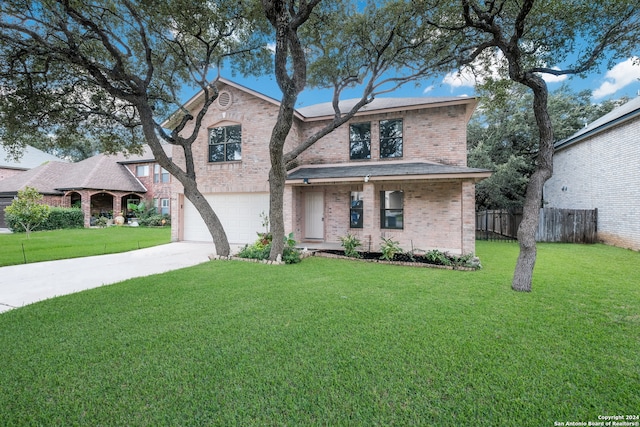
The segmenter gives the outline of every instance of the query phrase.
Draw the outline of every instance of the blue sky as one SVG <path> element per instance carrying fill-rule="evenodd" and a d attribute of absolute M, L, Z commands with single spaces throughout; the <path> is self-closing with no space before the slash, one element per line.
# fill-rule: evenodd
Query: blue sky
<path fill-rule="evenodd" d="M 565 81 L 575 91 L 591 89 L 593 94 L 592 100 L 595 103 L 610 99 L 616 99 L 626 96 L 632 98 L 640 94 L 640 66 L 637 59 L 630 58 L 624 61 L 619 61 L 609 70 L 599 70 L 590 74 L 585 79 L 575 76 L 559 78 L 548 76 L 546 78 L 550 92 L 556 89 Z M 467 73 L 452 73 L 440 77 L 419 82 L 418 86 L 412 83 L 390 93 L 381 95 L 385 97 L 460 96 L 474 96 L 474 83 Z M 273 76 L 264 76 L 257 78 L 226 75 L 223 68 L 221 75 L 226 78 L 276 99 L 281 99 L 281 94 Z M 332 92 L 328 90 L 306 89 L 299 97 L 297 106 L 301 107 L 331 101 Z M 353 90 L 345 94 L 344 99 L 361 96 L 359 91 Z M 186 95 L 185 101 L 192 96 L 193 92 Z"/>

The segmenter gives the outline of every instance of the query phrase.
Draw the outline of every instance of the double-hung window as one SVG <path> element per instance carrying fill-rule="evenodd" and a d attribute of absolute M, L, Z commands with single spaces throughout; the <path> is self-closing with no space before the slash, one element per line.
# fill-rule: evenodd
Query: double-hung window
<path fill-rule="evenodd" d="M 380 140 L 380 158 L 397 158 L 403 156 L 403 124 L 402 119 L 393 119 L 391 120 L 383 120 L 379 122 Z"/>
<path fill-rule="evenodd" d="M 364 122 L 362 123 L 354 123 L 349 126 L 350 152 L 350 160 L 371 159 L 371 122 Z"/>
<path fill-rule="evenodd" d="M 218 127 L 210 129 L 209 142 L 209 162 L 224 162 L 241 160 L 241 125 L 233 125 L 231 126 Z"/>
<path fill-rule="evenodd" d="M 154 164 L 154 183 L 166 183 L 170 181 L 170 176 L 167 170 L 163 168 L 158 164 Z"/>
<path fill-rule="evenodd" d="M 381 222 L 380 227 L 383 229 L 403 229 L 403 223 L 404 211 L 403 207 L 404 203 L 402 191 L 380 191 L 380 218 Z"/>
<path fill-rule="evenodd" d="M 139 177 L 144 177 L 149 176 L 149 165 L 137 165 L 136 168 L 136 176 Z"/>
<path fill-rule="evenodd" d="M 157 200 L 157 211 L 162 215 L 168 215 L 170 212 L 170 199 L 166 198 L 162 198 Z"/>
<path fill-rule="evenodd" d="M 363 228 L 363 192 L 352 191 L 350 199 L 350 228 Z"/>

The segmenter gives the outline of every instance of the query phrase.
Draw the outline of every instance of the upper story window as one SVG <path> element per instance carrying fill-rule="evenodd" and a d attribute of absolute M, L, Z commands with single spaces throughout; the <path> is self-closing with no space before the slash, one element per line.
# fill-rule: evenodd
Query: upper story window
<path fill-rule="evenodd" d="M 362 123 L 357 123 L 351 124 L 349 128 L 350 148 L 350 160 L 371 159 L 371 126 L 370 122 L 364 122 Z"/>
<path fill-rule="evenodd" d="M 170 176 L 167 170 L 163 168 L 158 164 L 154 164 L 154 183 L 168 183 L 170 180 Z"/>
<path fill-rule="evenodd" d="M 209 162 L 221 162 L 241 160 L 241 125 L 233 125 L 231 126 L 218 127 L 210 129 L 209 142 Z"/>
<path fill-rule="evenodd" d="M 394 119 L 390 120 L 384 120 L 380 121 L 380 158 L 394 158 L 403 156 L 403 124 L 402 119 Z"/>
<path fill-rule="evenodd" d="M 149 176 L 149 165 L 137 165 L 136 168 L 136 176 L 139 177 L 144 177 Z"/>

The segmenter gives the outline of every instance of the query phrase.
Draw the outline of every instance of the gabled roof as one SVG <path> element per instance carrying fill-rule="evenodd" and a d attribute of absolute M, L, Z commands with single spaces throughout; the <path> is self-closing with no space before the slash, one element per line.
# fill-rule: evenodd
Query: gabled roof
<path fill-rule="evenodd" d="M 279 108 L 280 101 L 261 93 L 219 76 L 214 82 L 219 82 L 225 85 L 232 87 L 268 102 Z M 201 102 L 204 92 L 200 90 L 181 106 L 188 111 L 195 105 Z M 160 124 L 164 128 L 170 128 L 177 122 L 178 118 L 182 116 L 181 109 L 179 109 L 173 113 Z"/>
<path fill-rule="evenodd" d="M 424 97 L 402 98 L 387 98 L 381 97 L 374 100 L 360 109 L 356 116 L 375 113 L 395 112 L 423 108 L 431 108 L 454 105 L 468 105 L 472 107 L 468 111 L 468 121 L 477 103 L 477 99 L 472 97 Z M 335 113 L 331 102 L 325 102 L 296 109 L 294 113 L 297 118 L 305 122 L 331 119 Z M 245 92 L 279 107 L 280 101 L 219 76 L 216 81 Z M 347 113 L 359 100 L 358 98 L 339 101 L 340 112 Z M 203 91 L 198 92 L 182 106 L 188 110 L 199 102 L 203 95 Z M 162 123 L 162 127 L 170 127 L 181 114 L 178 110 Z"/>
<path fill-rule="evenodd" d="M 115 155 L 117 162 L 122 164 L 143 163 L 155 162 L 155 158 L 153 153 L 149 145 L 146 144 L 142 146 L 142 154 L 133 154 L 126 156 L 120 153 Z M 171 159 L 173 151 L 173 146 L 169 144 L 162 144 L 162 147 L 167 156 Z"/>
<path fill-rule="evenodd" d="M 131 173 L 129 169 L 118 163 L 118 156 L 113 156 L 101 154 L 76 163 L 72 165 L 67 174 L 59 178 L 56 184 L 56 188 L 61 190 L 100 189 L 119 191 L 146 192 L 147 190 L 137 178 Z"/>
<path fill-rule="evenodd" d="M 381 161 L 362 164 L 314 165 L 300 166 L 287 175 L 287 183 L 292 184 L 338 182 L 352 182 L 398 180 L 452 179 L 480 179 L 491 176 L 491 171 L 483 169 L 446 165 L 430 162 L 386 162 Z"/>
<path fill-rule="evenodd" d="M 117 163 L 117 156 L 109 156 L 101 154 L 76 163 L 49 162 L 27 171 L 0 181 L 0 193 L 13 194 L 27 186 L 35 188 L 42 194 L 61 195 L 64 191 L 88 189 L 132 192 L 143 193 L 147 191 L 143 184 L 131 173 L 127 167 Z"/>
<path fill-rule="evenodd" d="M 356 116 L 367 114 L 383 112 L 393 112 L 410 110 L 424 108 L 431 108 L 444 106 L 468 104 L 475 106 L 477 102 L 476 98 L 466 97 L 406 97 L 404 98 L 376 98 L 371 102 L 360 109 Z M 334 114 L 333 106 L 331 102 L 326 102 L 301 108 L 296 111 L 307 121 L 331 119 Z M 348 112 L 361 99 L 351 99 L 338 102 L 341 113 Z"/>
<path fill-rule="evenodd" d="M 610 128 L 634 118 L 640 116 L 640 96 L 633 99 L 591 123 L 587 126 L 581 129 L 571 136 L 555 143 L 556 150 L 563 148 L 576 143 Z"/>
<path fill-rule="evenodd" d="M 56 183 L 58 179 L 68 173 L 69 169 L 74 164 L 60 162 L 56 161 L 52 161 L 0 181 L 0 194 L 6 193 L 10 194 L 14 194 L 26 187 L 31 187 L 36 188 L 41 194 L 51 194 L 58 195 L 62 193 L 56 189 Z"/>
<path fill-rule="evenodd" d="M 2 144 L 0 144 L 0 168 L 26 170 L 31 169 L 49 161 L 65 162 L 66 161 L 53 155 L 44 152 L 32 146 L 26 146 L 20 158 L 16 160 L 11 157 L 8 152 Z"/>

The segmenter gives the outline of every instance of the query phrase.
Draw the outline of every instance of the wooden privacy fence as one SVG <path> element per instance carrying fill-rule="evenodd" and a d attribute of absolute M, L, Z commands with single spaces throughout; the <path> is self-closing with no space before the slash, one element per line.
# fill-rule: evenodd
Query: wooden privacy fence
<path fill-rule="evenodd" d="M 538 228 L 535 239 L 539 242 L 588 243 L 597 243 L 597 209 L 591 210 L 540 208 Z M 488 210 L 476 212 L 476 235 L 478 239 L 495 240 L 516 240 L 518 228 L 522 219 L 522 213 L 499 210 Z"/>
<path fill-rule="evenodd" d="M 522 218 L 522 213 L 503 210 L 486 210 L 476 212 L 476 238 L 483 240 L 517 240 L 517 230 Z"/>

